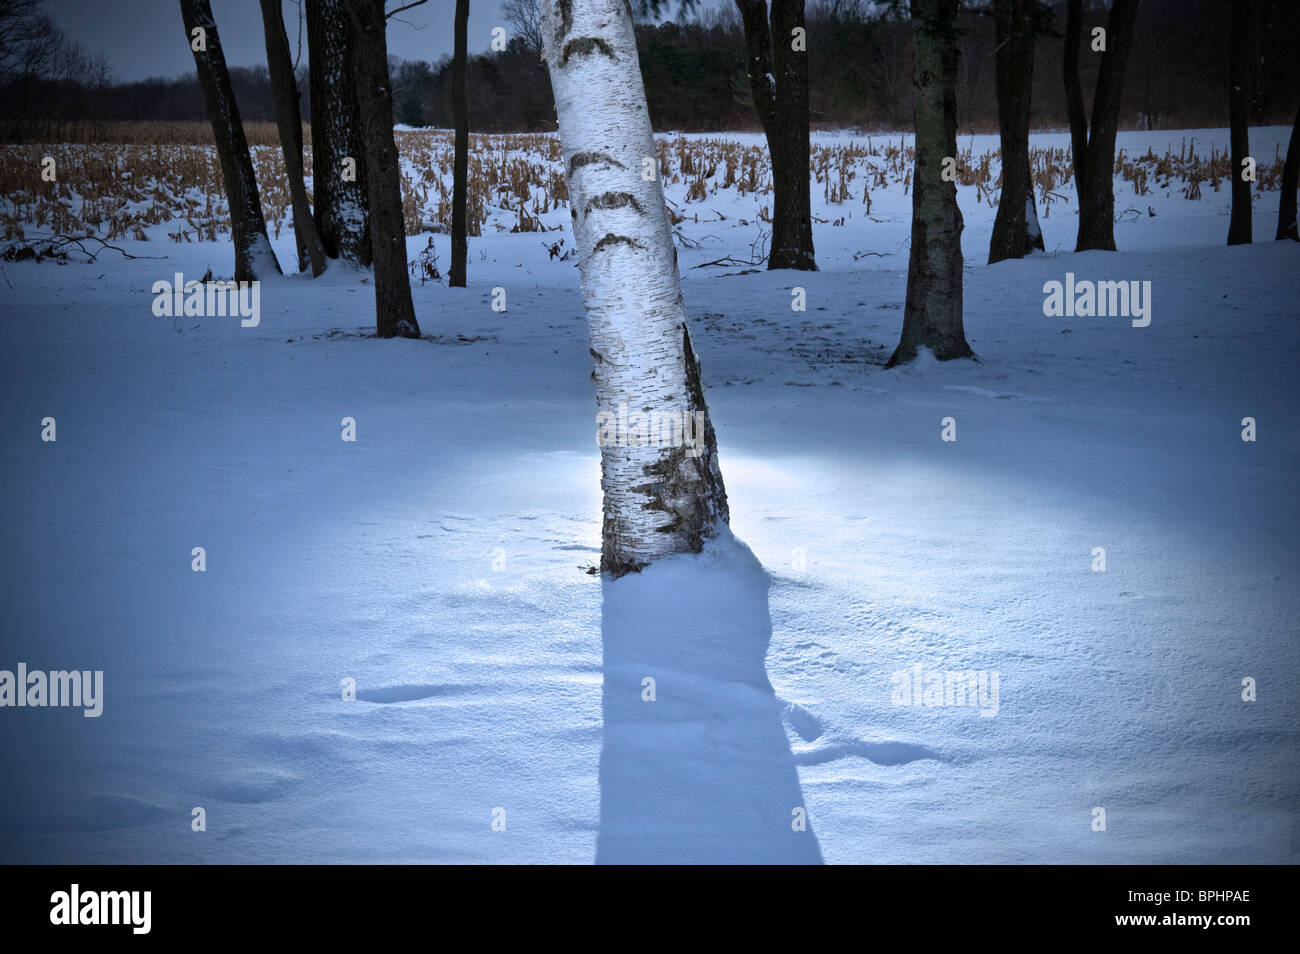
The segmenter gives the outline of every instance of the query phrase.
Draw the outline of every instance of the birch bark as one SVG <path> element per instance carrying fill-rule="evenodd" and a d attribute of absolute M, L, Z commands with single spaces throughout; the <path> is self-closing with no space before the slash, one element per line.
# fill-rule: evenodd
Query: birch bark
<path fill-rule="evenodd" d="M 691 344 L 673 242 L 657 166 L 658 156 L 652 134 L 627 0 L 543 0 L 542 19 L 545 52 L 554 93 L 588 322 L 600 427 L 604 507 L 601 570 L 618 577 L 671 553 L 700 551 L 705 539 L 728 521 L 728 507 L 696 357 Z M 657 427 L 675 421 L 686 424 L 679 443 L 665 443 Z M 633 414 L 652 424 L 642 429 L 631 422 Z"/>

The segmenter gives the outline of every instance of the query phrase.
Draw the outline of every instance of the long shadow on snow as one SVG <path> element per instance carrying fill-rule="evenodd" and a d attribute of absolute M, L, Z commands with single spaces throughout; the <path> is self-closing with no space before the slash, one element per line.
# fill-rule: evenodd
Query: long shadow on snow
<path fill-rule="evenodd" d="M 602 612 L 604 737 L 600 765 L 601 812 L 596 863 L 822 863 L 820 848 L 812 830 L 795 831 L 796 813 L 804 804 L 796 767 L 781 717 L 781 708 L 766 675 L 765 658 L 772 632 L 768 601 L 768 577 L 749 549 L 726 533 L 699 555 L 670 557 L 640 573 L 604 583 Z"/>

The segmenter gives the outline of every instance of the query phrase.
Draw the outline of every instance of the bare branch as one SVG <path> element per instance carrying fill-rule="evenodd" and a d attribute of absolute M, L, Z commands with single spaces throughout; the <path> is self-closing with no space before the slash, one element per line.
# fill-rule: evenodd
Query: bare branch
<path fill-rule="evenodd" d="M 385 14 L 385 18 L 391 18 L 397 14 L 409 9 L 422 5 L 428 1 L 426 0 L 412 0 L 412 1 L 396 8 L 393 10 Z"/>

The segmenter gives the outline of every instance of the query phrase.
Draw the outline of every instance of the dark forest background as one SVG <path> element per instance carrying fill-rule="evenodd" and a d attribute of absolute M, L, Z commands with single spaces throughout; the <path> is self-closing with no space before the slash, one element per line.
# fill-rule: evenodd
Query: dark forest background
<path fill-rule="evenodd" d="M 812 126 L 899 130 L 911 127 L 911 27 L 896 11 L 860 0 L 810 0 L 807 7 Z M 1125 89 L 1122 128 L 1222 127 L 1228 125 L 1228 0 L 1142 0 Z M 638 25 L 637 36 L 650 113 L 658 131 L 758 130 L 746 79 L 743 31 L 733 5 L 685 21 Z M 54 44 L 44 64 L 0 71 L 0 106 L 6 139 L 39 138 L 61 124 L 112 121 L 205 121 L 204 103 L 194 75 L 121 83 L 84 51 Z M 527 19 L 534 0 L 515 0 L 509 48 L 471 57 L 468 64 L 470 128 L 477 132 L 548 131 L 556 127 L 548 74 Z M 1300 1 L 1264 0 L 1258 7 L 1254 37 L 1259 53 L 1251 123 L 1290 123 L 1300 85 Z M 994 89 L 994 25 L 986 4 L 968 3 L 961 16 L 961 57 L 958 83 L 960 131 L 997 131 Z M 451 58 L 436 62 L 392 61 L 395 122 L 413 126 L 451 127 Z M 1037 44 L 1032 101 L 1033 129 L 1067 129 L 1061 58 L 1065 0 L 1053 3 L 1054 32 Z M 266 67 L 230 69 L 239 108 L 245 122 L 274 121 Z M 1085 33 L 1105 22 L 1107 2 L 1085 2 Z M 1082 58 L 1083 89 L 1093 89 L 1097 58 Z M 305 64 L 299 64 L 304 119 L 311 118 Z"/>

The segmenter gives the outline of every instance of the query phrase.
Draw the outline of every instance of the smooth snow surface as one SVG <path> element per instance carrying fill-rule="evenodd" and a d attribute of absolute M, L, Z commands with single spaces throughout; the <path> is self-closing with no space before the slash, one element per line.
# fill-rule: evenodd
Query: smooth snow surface
<path fill-rule="evenodd" d="M 674 557 L 615 583 L 583 571 L 598 561 L 601 499 L 590 356 L 575 263 L 549 260 L 539 234 L 491 233 L 470 242 L 469 288 L 413 287 L 424 341 L 375 340 L 371 284 L 348 269 L 265 280 L 257 328 L 233 318 L 155 318 L 153 281 L 232 271 L 229 243 L 124 242 L 129 252 L 167 259 L 5 265 L 0 288 L 0 485 L 6 597 L 0 606 L 1 668 L 104 670 L 104 715 L 48 708 L 0 709 L 0 859 L 11 862 L 621 862 L 625 861 L 1295 863 L 1299 851 L 1297 515 L 1300 244 L 1275 242 L 1277 192 L 1257 198 L 1254 245 L 1226 248 L 1228 191 L 1150 196 L 1115 228 L 1121 253 L 1072 253 L 1078 216 L 1059 203 L 1040 220 L 1049 254 L 984 266 L 994 211 L 964 188 L 967 336 L 979 359 L 882 369 L 902 326 L 910 197 L 891 191 L 844 227 L 815 226 L 820 272 L 795 274 L 692 267 L 748 248 L 754 232 L 728 221 L 678 226 L 703 247 L 679 249 L 693 342 L 701 355 L 734 530 L 697 556 Z M 1043 284 L 1076 278 L 1152 282 L 1152 322 L 1043 316 Z M 892 705 L 896 672 L 996 671 L 998 709 Z M 1121 133 L 1120 145 L 1135 150 L 1213 133 Z M 1286 130 L 1251 130 L 1256 154 L 1269 155 Z M 296 261 L 288 229 L 275 244 L 281 263 Z M 57 419 L 57 442 L 40 441 L 44 417 Z M 791 311 L 793 286 L 807 290 L 807 312 Z M 507 289 L 508 311 L 491 310 L 492 288 Z M 190 571 L 195 546 L 206 547 L 207 572 Z M 1258 702 L 1241 701 L 1245 677 L 1257 680 Z M 1244 417 L 1257 421 L 1258 441 L 1241 440 Z M 341 441 L 343 418 L 355 418 L 357 441 Z M 207 831 L 190 831 L 196 806 L 206 809 Z M 1106 572 L 1093 572 L 1093 548 L 1106 548 Z"/>

